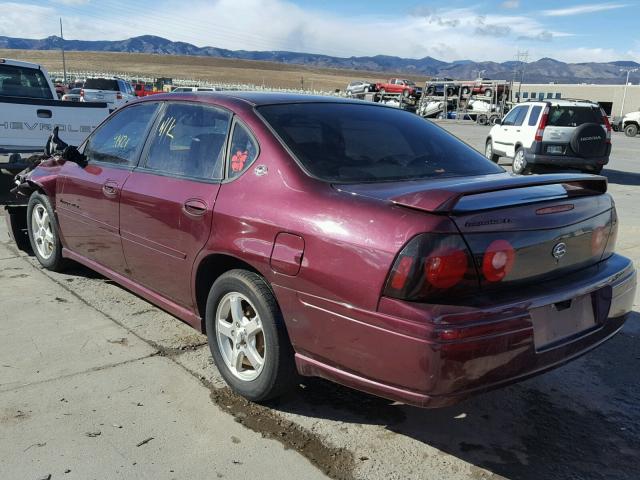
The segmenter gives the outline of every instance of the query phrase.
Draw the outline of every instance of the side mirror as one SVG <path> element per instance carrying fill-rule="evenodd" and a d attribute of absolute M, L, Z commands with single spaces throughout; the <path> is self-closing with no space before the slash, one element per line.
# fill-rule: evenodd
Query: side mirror
<path fill-rule="evenodd" d="M 64 160 L 73 162 L 84 168 L 87 164 L 86 156 L 78 151 L 77 147 L 73 146 L 67 146 L 62 153 L 62 157 Z"/>
<path fill-rule="evenodd" d="M 495 118 L 495 123 L 493 124 L 497 125 L 501 125 L 502 124 L 502 120 L 498 118 L 496 120 Z"/>

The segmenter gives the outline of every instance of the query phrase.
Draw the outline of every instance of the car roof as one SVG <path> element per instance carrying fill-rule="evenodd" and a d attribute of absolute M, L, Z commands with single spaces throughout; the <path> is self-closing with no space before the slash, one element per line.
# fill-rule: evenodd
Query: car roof
<path fill-rule="evenodd" d="M 5 58 L 0 58 L 0 64 L 3 64 L 11 66 L 30 68 L 34 69 L 41 70 L 41 68 L 39 64 L 28 62 Z"/>
<path fill-rule="evenodd" d="M 556 106 L 570 106 L 593 107 L 599 107 L 598 103 L 587 100 L 571 99 L 547 99 L 543 100 L 536 100 L 522 103 L 525 104 L 540 104 Z"/>
<path fill-rule="evenodd" d="M 215 92 L 202 91 L 198 92 L 181 92 L 155 96 L 154 100 L 170 100 L 175 101 L 181 98 L 187 100 L 192 100 L 197 99 L 214 103 L 219 100 L 222 103 L 251 105 L 252 107 L 269 105 L 299 103 L 337 103 L 384 106 L 369 102 L 365 102 L 355 99 L 347 99 L 335 96 L 325 96 L 295 93 L 273 92 L 239 91 L 227 91 Z M 148 101 L 153 101 L 148 96 Z"/>

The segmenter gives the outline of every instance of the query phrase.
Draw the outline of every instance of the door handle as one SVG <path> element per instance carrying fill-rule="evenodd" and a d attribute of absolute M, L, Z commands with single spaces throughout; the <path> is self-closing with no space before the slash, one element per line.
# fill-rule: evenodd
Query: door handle
<path fill-rule="evenodd" d="M 522 130 L 518 129 L 517 128 L 516 132 L 520 132 Z"/>
<path fill-rule="evenodd" d="M 105 196 L 111 197 L 115 197 L 117 194 L 119 186 L 116 182 L 112 181 L 108 181 L 102 186 L 102 190 Z"/>
<path fill-rule="evenodd" d="M 183 209 L 185 213 L 191 216 L 203 216 L 207 211 L 207 204 L 203 200 L 197 199 L 188 199 L 183 205 Z"/>
<path fill-rule="evenodd" d="M 52 111 L 47 109 L 38 109 L 37 112 L 37 116 L 40 118 L 52 118 Z"/>

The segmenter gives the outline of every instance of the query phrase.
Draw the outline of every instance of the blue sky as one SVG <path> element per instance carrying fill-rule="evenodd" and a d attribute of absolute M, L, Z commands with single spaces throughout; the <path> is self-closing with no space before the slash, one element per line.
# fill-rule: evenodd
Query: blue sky
<path fill-rule="evenodd" d="M 345 0 L 314 1 L 310 0 L 141 0 L 126 2 L 110 0 L 25 0 L 18 2 L 0 1 L 0 35 L 33 38 L 41 38 L 58 33 L 58 17 L 63 17 L 66 38 L 93 40 L 113 40 L 148 34 L 191 43 L 201 46 L 207 45 L 233 49 L 302 51 L 340 56 L 393 55 L 415 58 L 430 56 L 447 61 L 462 59 L 504 61 L 513 59 L 519 49 L 528 51 L 530 61 L 546 56 L 569 62 L 624 60 L 640 61 L 640 1 L 549 0 L 527 1 L 523 0 L 445 1 L 387 0 L 383 1 Z"/>

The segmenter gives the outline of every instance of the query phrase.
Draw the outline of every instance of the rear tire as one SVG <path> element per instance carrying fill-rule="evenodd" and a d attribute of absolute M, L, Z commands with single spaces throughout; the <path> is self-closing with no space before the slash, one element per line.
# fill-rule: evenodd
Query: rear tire
<path fill-rule="evenodd" d="M 60 239 L 57 221 L 52 206 L 48 197 L 40 192 L 34 191 L 30 196 L 27 209 L 27 229 L 30 243 L 33 251 L 38 261 L 44 268 L 54 271 L 62 271 L 66 266 L 68 261 L 62 257 L 62 247 Z"/>
<path fill-rule="evenodd" d="M 264 279 L 255 273 L 245 270 L 236 269 L 225 273 L 214 282 L 208 296 L 205 314 L 205 322 L 209 346 L 215 363 L 223 377 L 232 390 L 251 401 L 260 402 L 275 398 L 293 387 L 297 378 L 293 350 L 286 332 L 282 315 L 273 293 Z"/>
<path fill-rule="evenodd" d="M 488 139 L 486 143 L 485 150 L 485 157 L 490 160 L 497 164 L 499 160 L 500 157 L 493 152 L 492 141 L 491 139 Z"/>
<path fill-rule="evenodd" d="M 629 137 L 635 137 L 638 133 L 638 126 L 634 124 L 630 124 L 625 127 L 624 130 L 625 135 Z"/>
<path fill-rule="evenodd" d="M 525 175 L 531 173 L 531 167 L 527 163 L 524 150 L 522 147 L 518 147 L 515 153 L 512 165 L 512 169 L 513 173 L 521 175 Z"/>

